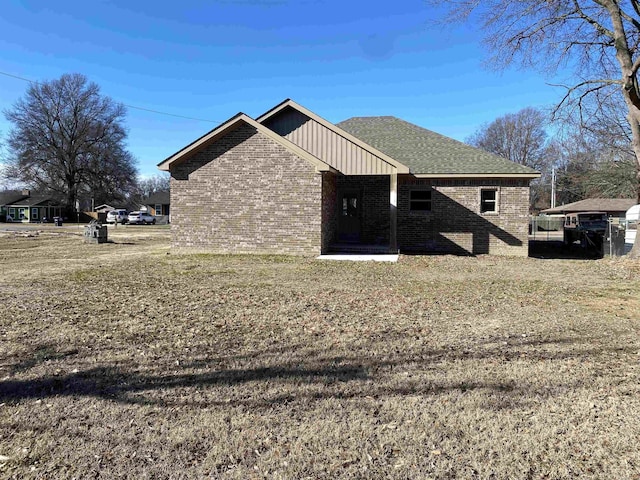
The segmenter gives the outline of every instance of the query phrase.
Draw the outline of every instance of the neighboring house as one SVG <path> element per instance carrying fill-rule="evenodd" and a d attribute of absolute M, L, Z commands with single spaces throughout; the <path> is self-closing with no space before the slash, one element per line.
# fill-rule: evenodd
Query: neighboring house
<path fill-rule="evenodd" d="M 540 176 L 536 171 L 393 117 L 357 117 L 334 125 L 292 101 L 286 100 L 254 120 L 241 112 L 160 163 L 158 168 L 171 173 L 172 247 L 178 250 L 217 252 L 282 253 L 313 255 L 331 251 L 399 252 L 528 255 L 529 180 Z"/>
<path fill-rule="evenodd" d="M 626 211 L 637 203 L 637 199 L 633 198 L 619 198 L 615 199 L 605 198 L 593 198 L 579 201 L 548 209 L 542 210 L 540 213 L 548 215 L 574 213 L 597 211 L 606 213 L 611 217 L 622 219 L 625 218 Z"/>
<path fill-rule="evenodd" d="M 24 198 L 29 194 L 24 191 L 16 190 L 7 190 L 5 191 L 0 191 L 0 218 L 3 222 L 9 214 L 7 206 L 11 204 Z"/>
<path fill-rule="evenodd" d="M 157 192 L 149 196 L 143 203 L 149 213 L 154 216 L 170 216 L 170 191 L 164 191 L 162 192 Z"/>
<path fill-rule="evenodd" d="M 13 195 L 4 199 L 0 198 L 1 203 L 0 207 L 3 214 L 11 216 L 14 222 L 33 223 L 41 222 L 46 219 L 50 221 L 53 217 L 61 215 L 62 209 L 58 201 L 47 195 L 33 194 L 28 190 L 22 190 L 19 194 Z"/>
<path fill-rule="evenodd" d="M 94 211 L 98 213 L 102 213 L 106 214 L 110 211 L 117 209 L 116 208 L 108 204 L 102 204 L 96 207 L 95 206 Z"/>

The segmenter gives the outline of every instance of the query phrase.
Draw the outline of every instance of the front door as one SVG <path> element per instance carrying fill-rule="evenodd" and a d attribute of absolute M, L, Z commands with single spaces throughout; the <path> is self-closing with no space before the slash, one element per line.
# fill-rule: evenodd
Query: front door
<path fill-rule="evenodd" d="M 337 236 L 339 242 L 354 243 L 359 243 L 361 234 L 361 194 L 357 191 L 344 191 L 339 196 L 338 214 L 339 216 L 338 221 Z"/>

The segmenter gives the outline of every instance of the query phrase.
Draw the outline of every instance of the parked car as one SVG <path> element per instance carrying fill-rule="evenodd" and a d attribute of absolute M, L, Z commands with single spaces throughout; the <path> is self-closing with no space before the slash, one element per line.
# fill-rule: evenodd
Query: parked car
<path fill-rule="evenodd" d="M 119 223 L 123 224 L 127 222 L 128 214 L 127 210 L 121 209 L 115 209 L 107 213 L 106 220 L 107 223 Z"/>
<path fill-rule="evenodd" d="M 140 211 L 133 211 L 128 216 L 128 224 L 156 224 L 156 218 L 148 213 Z"/>

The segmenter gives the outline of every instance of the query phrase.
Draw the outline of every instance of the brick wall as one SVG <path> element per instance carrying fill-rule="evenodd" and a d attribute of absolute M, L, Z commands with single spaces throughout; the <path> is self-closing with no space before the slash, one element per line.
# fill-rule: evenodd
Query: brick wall
<path fill-rule="evenodd" d="M 403 175 L 399 179 L 398 206 L 398 243 L 401 251 L 410 252 L 440 252 L 464 254 L 528 255 L 528 227 L 529 185 L 528 180 L 496 179 L 479 180 L 450 179 L 418 179 Z M 432 212 L 411 212 L 409 204 L 411 188 L 428 188 L 432 189 Z M 480 213 L 480 192 L 481 188 L 496 188 L 498 195 L 498 213 Z"/>
<path fill-rule="evenodd" d="M 322 179 L 322 253 L 327 253 L 330 249 L 331 243 L 335 242 L 336 236 L 337 208 L 337 174 L 330 172 L 323 172 Z"/>
<path fill-rule="evenodd" d="M 315 255 L 321 252 L 322 177 L 309 162 L 298 157 L 252 127 L 242 125 L 171 169 L 172 246 L 176 250 L 202 251 L 216 253 L 277 253 Z"/>

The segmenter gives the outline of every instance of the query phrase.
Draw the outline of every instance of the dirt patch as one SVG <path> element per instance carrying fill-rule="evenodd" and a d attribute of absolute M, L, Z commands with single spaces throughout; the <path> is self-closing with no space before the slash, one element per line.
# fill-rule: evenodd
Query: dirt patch
<path fill-rule="evenodd" d="M 9 235 L 0 238 L 0 294 L 4 302 L 0 315 L 0 473 L 7 478 L 457 478 L 633 478 L 640 473 L 640 377 L 640 323 L 638 263 L 620 260 L 576 261 L 478 257 L 402 257 L 398 264 L 327 262 L 287 257 L 170 255 L 167 229 L 121 228 L 109 232 L 114 244 L 85 245 L 79 235 L 42 232 L 35 236 Z"/>

